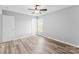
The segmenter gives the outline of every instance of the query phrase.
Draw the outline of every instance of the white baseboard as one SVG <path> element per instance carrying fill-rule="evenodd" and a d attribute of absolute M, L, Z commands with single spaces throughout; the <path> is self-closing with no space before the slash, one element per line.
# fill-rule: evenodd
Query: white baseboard
<path fill-rule="evenodd" d="M 47 36 L 42 34 L 37 34 L 47 38 L 58 41 L 62 43 L 69 44 L 67 45 L 73 46 L 79 48 L 79 46 L 74 44 L 63 41 L 57 39 L 52 37 Z"/>

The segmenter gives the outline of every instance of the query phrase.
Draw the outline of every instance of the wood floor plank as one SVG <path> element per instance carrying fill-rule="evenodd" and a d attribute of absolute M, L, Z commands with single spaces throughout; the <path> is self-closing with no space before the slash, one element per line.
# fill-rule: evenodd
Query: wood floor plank
<path fill-rule="evenodd" d="M 34 36 L 31 36 L 27 38 L 18 39 L 13 41 L 3 42 L 5 43 L 0 43 L 0 54 L 79 54 L 79 48 L 74 47 L 60 42 L 46 38 L 41 36 L 36 35 L 32 35 Z"/>

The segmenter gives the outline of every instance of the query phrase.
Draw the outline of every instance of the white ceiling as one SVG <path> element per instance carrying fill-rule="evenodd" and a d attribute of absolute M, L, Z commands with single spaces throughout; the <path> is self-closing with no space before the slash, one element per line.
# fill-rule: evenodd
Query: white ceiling
<path fill-rule="evenodd" d="M 34 8 L 34 5 L 1 5 L 0 7 L 5 10 L 8 10 L 21 13 L 29 15 L 36 16 L 36 14 L 32 14 L 33 11 L 28 10 L 28 8 Z M 73 5 L 41 5 L 41 8 L 47 8 L 47 11 L 41 12 L 42 14 L 40 15 L 43 15 L 53 12 L 66 8 L 71 6 Z"/>

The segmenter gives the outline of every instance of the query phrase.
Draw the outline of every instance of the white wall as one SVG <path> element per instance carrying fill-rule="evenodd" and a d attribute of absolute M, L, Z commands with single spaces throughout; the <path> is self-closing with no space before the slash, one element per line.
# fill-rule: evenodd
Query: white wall
<path fill-rule="evenodd" d="M 40 34 L 42 34 L 50 37 L 56 38 L 61 41 L 64 41 L 75 45 L 79 46 L 79 6 L 74 6 L 67 8 L 51 13 L 50 13 L 46 15 L 41 16 L 40 18 L 44 19 L 44 32 Z"/>
<path fill-rule="evenodd" d="M 16 34 L 16 38 L 27 37 L 27 36 L 31 35 L 31 26 L 32 18 L 34 17 L 27 15 L 23 14 L 10 11 L 4 10 L 3 9 L 3 14 L 8 15 L 16 16 L 15 17 L 15 24 Z"/>
<path fill-rule="evenodd" d="M 17 15 L 16 18 L 16 37 L 25 37 L 31 34 L 31 25 L 32 17 L 23 15 Z"/>

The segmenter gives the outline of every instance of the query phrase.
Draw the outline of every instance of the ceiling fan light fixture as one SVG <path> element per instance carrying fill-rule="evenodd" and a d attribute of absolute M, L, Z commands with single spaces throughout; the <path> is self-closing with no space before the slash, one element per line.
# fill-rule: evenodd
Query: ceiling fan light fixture
<path fill-rule="evenodd" d="M 32 9 L 30 8 L 29 10 L 33 10 L 32 14 L 34 14 L 38 15 L 43 14 L 40 12 L 44 11 L 47 11 L 46 7 L 45 10 L 43 7 L 42 9 L 40 5 L 34 5 L 34 8 Z"/>
<path fill-rule="evenodd" d="M 40 14 L 40 10 L 35 10 L 36 15 L 37 14 Z"/>

